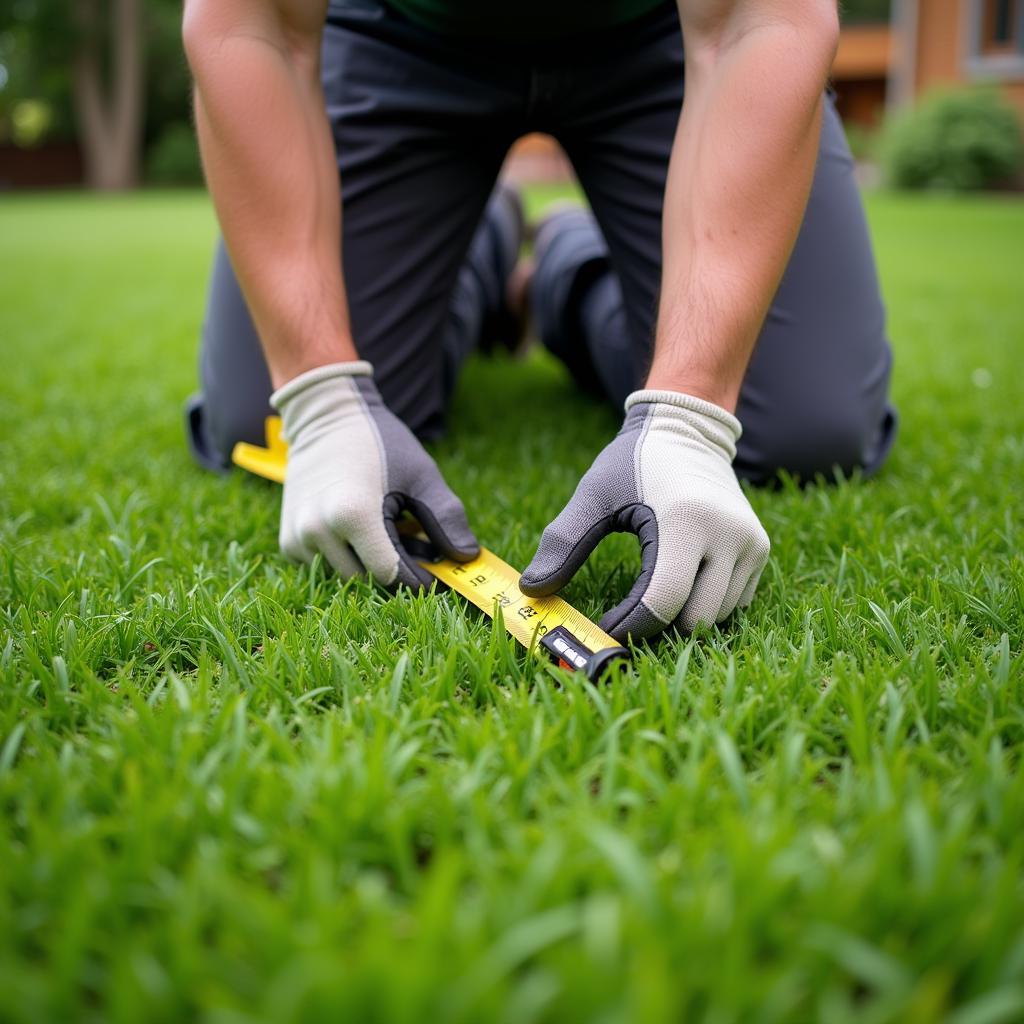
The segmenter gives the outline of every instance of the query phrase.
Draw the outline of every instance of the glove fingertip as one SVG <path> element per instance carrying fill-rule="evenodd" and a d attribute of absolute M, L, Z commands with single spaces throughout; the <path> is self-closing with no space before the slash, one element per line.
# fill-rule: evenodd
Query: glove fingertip
<path fill-rule="evenodd" d="M 548 596 L 559 588 L 552 585 L 550 579 L 542 576 L 541 577 L 529 576 L 527 572 L 521 574 L 518 585 L 520 590 L 527 596 L 536 597 Z"/>
<path fill-rule="evenodd" d="M 752 602 L 759 584 L 762 573 L 758 570 L 747 584 L 737 603 L 737 607 L 742 608 L 747 608 Z"/>
<path fill-rule="evenodd" d="M 481 551 L 481 546 L 475 537 L 455 539 L 449 534 L 427 529 L 427 535 L 434 546 L 442 556 L 456 562 L 463 563 L 478 557 Z"/>
<path fill-rule="evenodd" d="M 446 508 L 442 506 L 432 523 L 421 522 L 436 545 L 443 546 L 448 557 L 458 561 L 466 561 L 479 555 L 481 545 L 470 526 L 462 503 L 453 494 L 452 503 Z"/>
<path fill-rule="evenodd" d="M 529 596 L 547 596 L 563 588 L 582 567 L 599 542 L 609 533 L 612 527 L 613 517 L 608 516 L 586 525 L 586 521 L 571 523 L 571 528 L 567 528 L 563 520 L 572 507 L 571 505 L 545 529 L 535 555 L 520 577 L 520 589 Z"/>
<path fill-rule="evenodd" d="M 448 556 L 456 561 L 468 561 L 479 556 L 482 547 L 468 525 L 457 530 L 448 529 L 444 530 L 444 535 L 447 542 Z"/>
<path fill-rule="evenodd" d="M 528 596 L 539 597 L 548 596 L 562 587 L 574 574 L 575 568 L 569 569 L 565 561 L 558 561 L 549 554 L 542 543 L 531 561 L 520 575 L 519 584 L 520 590 Z"/>
<path fill-rule="evenodd" d="M 642 600 L 630 605 L 624 604 L 612 609 L 602 617 L 599 623 L 600 628 L 621 643 L 625 643 L 628 639 L 639 640 L 650 638 L 665 630 L 668 624 L 653 613 Z"/>

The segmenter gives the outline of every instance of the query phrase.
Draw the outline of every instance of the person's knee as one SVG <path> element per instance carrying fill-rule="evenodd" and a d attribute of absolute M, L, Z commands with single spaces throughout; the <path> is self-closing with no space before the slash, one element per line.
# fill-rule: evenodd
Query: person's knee
<path fill-rule="evenodd" d="M 268 417 L 276 414 L 268 403 L 251 401 L 246 403 L 225 403 L 218 412 L 215 436 L 219 451 L 228 459 L 237 443 L 263 444 L 266 436 L 266 421 Z"/>
<path fill-rule="evenodd" d="M 769 483 L 783 472 L 805 483 L 819 477 L 833 479 L 859 471 L 870 473 L 877 469 L 888 450 L 895 421 L 890 411 L 838 400 L 832 403 L 819 402 L 789 406 L 744 424 L 744 435 L 739 443 L 736 464 L 737 474 L 757 484 Z"/>
<path fill-rule="evenodd" d="M 188 403 L 186 409 L 186 424 L 190 446 L 196 460 L 205 467 L 217 470 L 227 469 L 231 464 L 231 455 L 236 444 L 242 442 L 261 445 L 265 440 L 266 417 L 274 413 L 266 402 L 232 400 L 230 395 L 204 393 L 194 396 Z"/>

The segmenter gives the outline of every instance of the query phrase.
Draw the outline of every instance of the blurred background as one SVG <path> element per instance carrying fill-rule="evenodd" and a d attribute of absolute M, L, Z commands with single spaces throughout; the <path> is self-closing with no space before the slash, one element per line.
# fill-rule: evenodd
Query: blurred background
<path fill-rule="evenodd" d="M 202 176 L 190 120 L 189 77 L 179 38 L 181 0 L 5 0 L 0 18 L 0 190 L 81 187 L 104 190 L 201 184 Z M 1021 127 L 1024 122 L 1024 0 L 848 0 L 843 5 L 843 32 L 833 71 L 834 86 L 864 183 L 950 190 L 1021 189 L 1024 179 Z M 530 136 L 520 141 L 510 160 L 510 174 L 520 180 L 565 180 L 571 173 L 555 142 L 545 136 Z"/>

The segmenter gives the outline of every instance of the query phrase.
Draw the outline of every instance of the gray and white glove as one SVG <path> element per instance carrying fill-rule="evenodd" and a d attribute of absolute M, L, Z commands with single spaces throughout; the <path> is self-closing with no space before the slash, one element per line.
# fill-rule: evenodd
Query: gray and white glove
<path fill-rule="evenodd" d="M 542 596 L 556 592 L 576 573 L 601 539 L 611 532 L 634 532 L 640 538 L 642 571 L 627 597 L 602 617 L 600 626 L 621 642 L 630 634 L 635 640 L 655 635 L 673 624 L 688 632 L 699 622 L 721 622 L 739 605 L 750 603 L 769 554 L 769 539 L 739 485 L 731 464 L 742 427 L 733 415 L 709 402 L 677 392 L 644 390 L 632 393 L 625 402 L 626 417 L 618 435 L 597 457 L 566 506 L 544 532 L 538 549 L 519 582 L 527 595 Z"/>
<path fill-rule="evenodd" d="M 478 555 L 479 545 L 468 525 L 463 505 L 445 483 L 435 463 L 409 429 L 383 403 L 372 377 L 372 366 L 366 361 L 321 366 L 298 376 L 273 393 L 270 404 L 282 414 L 283 436 L 289 445 L 279 536 L 282 553 L 295 560 L 308 562 L 319 552 L 344 579 L 367 571 L 386 586 L 429 586 L 433 579 L 403 549 L 395 522 L 405 509 L 413 513 L 436 548 L 445 556 L 463 562 Z"/>

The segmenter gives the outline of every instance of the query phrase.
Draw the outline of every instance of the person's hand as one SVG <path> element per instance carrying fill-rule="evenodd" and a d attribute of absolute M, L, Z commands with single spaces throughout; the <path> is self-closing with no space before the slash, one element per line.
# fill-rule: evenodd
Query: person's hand
<path fill-rule="evenodd" d="M 288 558 L 308 562 L 319 552 L 344 579 L 366 571 L 385 586 L 429 586 L 432 579 L 402 547 L 395 520 L 406 510 L 413 513 L 441 555 L 464 562 L 478 555 L 479 545 L 468 525 L 463 505 L 445 483 L 435 463 L 409 429 L 384 406 L 373 380 L 370 363 L 359 361 L 324 366 L 299 375 L 274 393 L 270 403 L 280 412 L 289 449 L 280 525 L 280 548 Z"/>
<path fill-rule="evenodd" d="M 558 590 L 577 572 L 599 541 L 611 532 L 634 532 L 641 541 L 642 570 L 628 596 L 601 619 L 600 626 L 618 640 L 648 638 L 672 625 L 689 632 L 698 623 L 720 622 L 751 600 L 770 551 L 769 539 L 740 487 L 731 465 L 741 430 L 738 419 L 716 405 L 675 391 L 636 391 L 625 400 L 626 417 L 618 436 L 599 454 L 564 509 L 545 530 L 535 556 L 522 575 L 519 588 L 530 596 L 546 596 Z"/>

